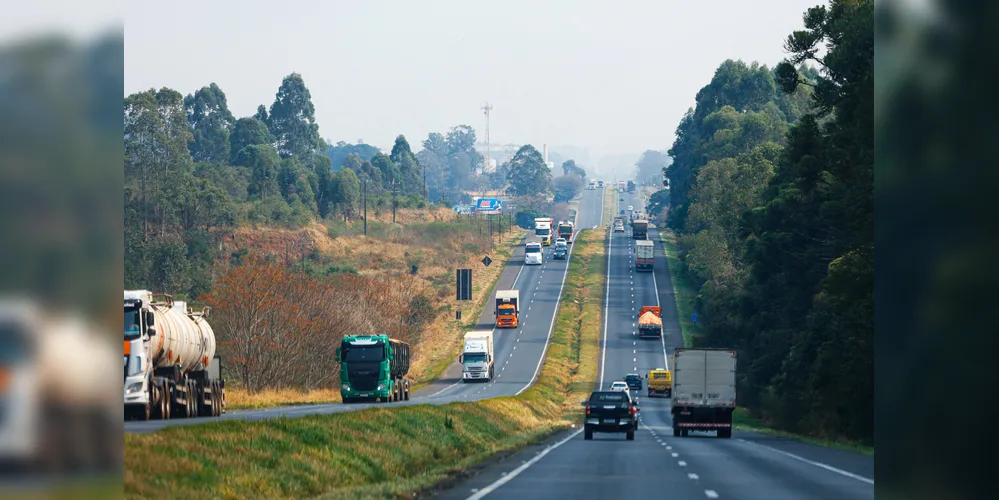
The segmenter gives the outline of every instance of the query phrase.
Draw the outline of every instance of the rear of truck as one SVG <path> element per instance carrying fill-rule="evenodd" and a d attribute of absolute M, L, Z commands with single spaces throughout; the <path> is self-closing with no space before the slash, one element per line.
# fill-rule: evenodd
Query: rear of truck
<path fill-rule="evenodd" d="M 671 410 L 674 436 L 687 436 L 689 431 L 716 431 L 719 438 L 731 438 L 732 418 L 736 401 L 736 351 L 728 349 L 676 349 L 673 356 L 673 402 Z"/>
<path fill-rule="evenodd" d="M 634 239 L 639 240 L 647 240 L 648 220 L 634 220 L 632 223 L 632 234 Z"/>
<path fill-rule="evenodd" d="M 661 338 L 662 332 L 661 307 L 657 306 L 643 306 L 639 313 L 639 320 L 638 325 L 640 338 Z"/>
<path fill-rule="evenodd" d="M 672 380 L 671 371 L 664 369 L 654 369 L 648 371 L 647 378 L 647 397 L 661 397 L 670 398 L 672 391 Z"/>
<path fill-rule="evenodd" d="M 648 240 L 640 240 L 636 242 L 636 270 L 643 271 L 652 271 L 654 267 L 654 246 L 652 241 Z"/>

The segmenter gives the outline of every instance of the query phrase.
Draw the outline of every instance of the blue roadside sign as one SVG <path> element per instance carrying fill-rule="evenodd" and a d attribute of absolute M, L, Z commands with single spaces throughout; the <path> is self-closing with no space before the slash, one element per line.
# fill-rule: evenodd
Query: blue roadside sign
<path fill-rule="evenodd" d="M 692 315 L 692 322 L 695 323 L 697 322 L 697 315 L 698 314 L 694 313 Z"/>

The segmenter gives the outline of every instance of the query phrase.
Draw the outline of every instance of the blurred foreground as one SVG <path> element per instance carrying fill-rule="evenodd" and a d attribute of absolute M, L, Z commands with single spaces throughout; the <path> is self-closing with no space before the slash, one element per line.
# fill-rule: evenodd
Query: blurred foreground
<path fill-rule="evenodd" d="M 29 5 L 6 8 L 0 29 L 0 231 L 4 236 L 0 249 L 0 498 L 109 498 L 121 495 L 123 435 L 119 384 L 115 378 L 119 316 L 114 293 L 122 281 L 122 205 L 117 197 L 122 184 L 122 149 L 123 39 L 120 31 L 70 41 L 63 33 L 83 31 L 80 20 L 70 20 L 77 5 Z M 85 16 L 88 23 L 105 22 L 95 5 Z M 51 31 L 36 35 L 30 14 Z"/>

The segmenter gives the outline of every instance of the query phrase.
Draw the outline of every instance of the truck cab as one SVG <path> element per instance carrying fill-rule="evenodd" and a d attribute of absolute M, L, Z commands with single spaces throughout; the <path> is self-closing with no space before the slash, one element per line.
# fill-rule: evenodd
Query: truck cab
<path fill-rule="evenodd" d="M 537 236 L 543 246 L 549 246 L 552 244 L 553 236 L 553 220 L 550 218 L 535 218 L 535 236 Z"/>
<path fill-rule="evenodd" d="M 559 223 L 558 228 L 558 237 L 565 239 L 567 243 L 571 244 L 574 234 L 574 225 L 572 222 L 564 221 Z"/>
<path fill-rule="evenodd" d="M 377 398 L 384 402 L 409 400 L 410 380 L 406 378 L 409 368 L 409 344 L 383 335 L 345 336 L 336 352 L 336 358 L 340 363 L 341 398 L 345 404 L 364 398 Z"/>
<path fill-rule="evenodd" d="M 497 328 L 517 328 L 519 325 L 519 290 L 498 290 L 496 293 L 496 305 L 495 312 Z"/>
<path fill-rule="evenodd" d="M 526 243 L 525 254 L 525 265 L 542 265 L 543 263 L 542 243 L 535 241 Z"/>
<path fill-rule="evenodd" d="M 462 381 L 466 383 L 472 381 L 488 381 L 492 379 L 494 374 L 493 341 L 493 331 L 474 331 L 465 333 L 463 353 L 459 357 L 459 361 L 462 365 Z"/>

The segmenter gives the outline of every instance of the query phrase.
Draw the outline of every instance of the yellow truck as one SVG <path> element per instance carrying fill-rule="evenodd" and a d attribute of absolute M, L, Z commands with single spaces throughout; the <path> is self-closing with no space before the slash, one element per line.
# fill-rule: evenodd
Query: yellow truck
<path fill-rule="evenodd" d="M 647 397 L 660 396 L 670 399 L 672 391 L 672 378 L 671 371 L 660 368 L 649 370 L 647 377 Z"/>

